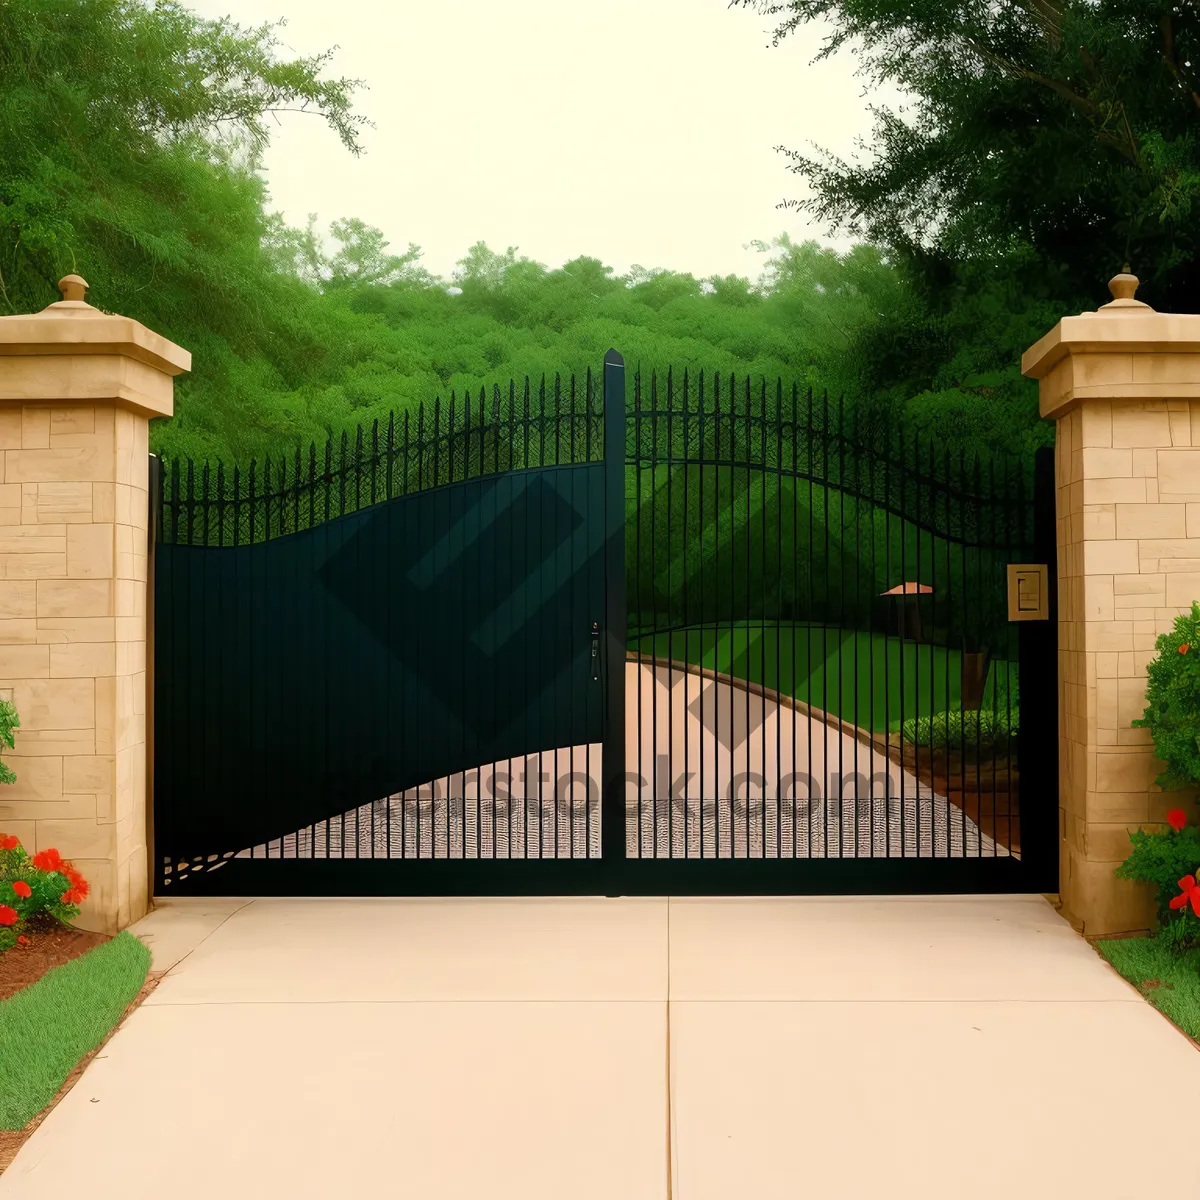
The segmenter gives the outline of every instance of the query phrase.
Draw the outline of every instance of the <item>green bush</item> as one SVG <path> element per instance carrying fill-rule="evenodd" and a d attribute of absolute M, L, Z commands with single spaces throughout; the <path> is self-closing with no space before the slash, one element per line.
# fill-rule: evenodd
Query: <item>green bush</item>
<path fill-rule="evenodd" d="M 19 717 L 15 706 L 9 701 L 0 700 L 0 744 L 11 750 L 15 747 L 14 730 L 20 727 Z M 0 761 L 0 783 L 16 783 L 16 776 L 6 764 Z"/>
<path fill-rule="evenodd" d="M 1156 782 L 1165 790 L 1175 790 L 1200 783 L 1200 603 L 1193 602 L 1190 613 L 1177 617 L 1173 632 L 1159 636 L 1156 642 L 1156 656 L 1148 665 L 1147 705 L 1143 717 L 1132 722 L 1135 727 L 1149 729 L 1158 756 L 1166 766 Z"/>
<path fill-rule="evenodd" d="M 1179 881 L 1195 873 L 1200 862 L 1200 830 L 1183 824 L 1184 815 L 1181 810 L 1173 810 L 1169 817 L 1178 828 L 1151 832 L 1140 829 L 1129 834 L 1134 850 L 1116 871 L 1117 878 L 1153 884 L 1159 920 L 1164 928 L 1188 915 L 1186 907 L 1172 910 L 1170 904 L 1180 893 Z M 1200 933 L 1200 922 L 1193 915 Z"/>
<path fill-rule="evenodd" d="M 902 730 L 904 741 L 940 750 L 956 749 L 968 755 L 988 755 L 1009 751 L 1019 730 L 1019 708 L 1008 711 L 979 710 L 938 712 L 930 716 L 909 719 L 903 723 Z"/>

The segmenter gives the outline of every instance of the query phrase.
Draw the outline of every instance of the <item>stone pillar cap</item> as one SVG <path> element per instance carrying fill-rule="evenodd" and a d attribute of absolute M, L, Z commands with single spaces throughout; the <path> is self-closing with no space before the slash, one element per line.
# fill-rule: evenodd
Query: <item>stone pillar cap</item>
<path fill-rule="evenodd" d="M 1200 314 L 1161 313 L 1133 297 L 1140 281 L 1126 269 L 1113 277 L 1108 284 L 1113 300 L 1097 309 L 1063 317 L 1055 327 L 1024 352 L 1021 361 L 1022 372 L 1029 378 L 1044 379 L 1067 355 L 1155 354 L 1166 355 L 1200 351 Z"/>
<path fill-rule="evenodd" d="M 63 298 L 48 305 L 39 312 L 0 317 L 0 357 L 19 355 L 120 355 L 152 366 L 169 376 L 176 376 L 191 370 L 191 356 L 189 352 L 131 318 L 103 312 L 85 301 L 89 285 L 80 275 L 70 274 L 60 280 L 58 286 Z"/>

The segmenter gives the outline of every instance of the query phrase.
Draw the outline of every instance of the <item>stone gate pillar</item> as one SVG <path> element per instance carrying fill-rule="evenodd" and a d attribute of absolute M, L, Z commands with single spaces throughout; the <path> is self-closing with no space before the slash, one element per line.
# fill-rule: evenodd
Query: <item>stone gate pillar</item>
<path fill-rule="evenodd" d="M 143 916 L 148 906 L 146 739 L 148 456 L 149 420 L 173 413 L 173 377 L 190 369 L 191 354 L 131 319 L 102 312 L 84 301 L 87 282 L 72 274 L 59 283 L 63 299 L 34 314 L 0 318 L 0 695 L 15 702 L 21 724 L 9 761 L 18 782 L 0 788 L 0 832 L 18 835 L 30 853 L 53 846 L 78 866 L 92 887 L 78 923 L 84 928 L 112 933 Z"/>
<path fill-rule="evenodd" d="M 1039 381 L 1041 414 L 1057 423 L 1056 466 L 1058 554 L 1060 801 L 1060 889 L 1064 912 L 1088 936 L 1148 929 L 1154 915 L 1149 888 L 1116 880 L 1113 871 L 1129 853 L 1129 830 L 1162 824 L 1170 807 L 1184 807 L 1194 821 L 1193 793 L 1165 794 L 1152 782 L 1160 770 L 1148 731 L 1130 727 L 1145 708 L 1146 670 L 1157 637 L 1200 595 L 1200 315 L 1161 314 L 1134 298 L 1139 280 L 1124 272 L 1109 282 L 1113 300 L 1095 311 L 1066 317 L 1022 356 L 1022 371 Z"/>

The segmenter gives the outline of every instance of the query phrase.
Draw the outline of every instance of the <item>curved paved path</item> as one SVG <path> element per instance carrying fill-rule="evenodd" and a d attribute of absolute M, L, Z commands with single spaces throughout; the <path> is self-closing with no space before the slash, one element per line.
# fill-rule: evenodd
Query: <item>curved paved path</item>
<path fill-rule="evenodd" d="M 739 856 L 819 857 L 845 855 L 896 857 L 970 857 L 1008 854 L 958 808 L 888 760 L 851 726 L 762 689 L 694 668 L 630 660 L 626 672 L 627 851 L 632 856 L 688 858 Z M 320 857 L 584 857 L 600 855 L 600 745 L 543 751 L 458 774 L 380 801 L 237 856 Z"/>

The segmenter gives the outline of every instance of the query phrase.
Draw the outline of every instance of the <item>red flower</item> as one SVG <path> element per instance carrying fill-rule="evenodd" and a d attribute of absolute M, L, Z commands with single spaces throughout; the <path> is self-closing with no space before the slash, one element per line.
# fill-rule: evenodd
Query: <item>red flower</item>
<path fill-rule="evenodd" d="M 1200 917 L 1200 888 L 1197 888 L 1196 880 L 1193 875 L 1188 875 L 1177 882 L 1181 890 L 1181 894 L 1169 901 L 1169 907 L 1176 910 L 1184 908 L 1189 900 L 1196 915 Z"/>
<path fill-rule="evenodd" d="M 17 939 L 18 944 L 25 945 L 29 944 L 29 939 L 23 935 L 20 935 Z"/>
<path fill-rule="evenodd" d="M 1171 828 L 1177 832 L 1181 831 L 1186 824 L 1186 815 L 1183 809 L 1172 809 L 1167 814 L 1166 819 Z"/>
<path fill-rule="evenodd" d="M 31 889 L 28 883 L 22 880 L 17 880 L 12 885 L 13 891 L 19 898 L 28 899 L 31 895 Z"/>
<path fill-rule="evenodd" d="M 66 905 L 77 905 L 84 899 L 76 889 L 69 889 L 61 895 L 61 902 Z"/>
<path fill-rule="evenodd" d="M 1179 653 L 1182 655 L 1186 655 L 1190 648 L 1188 643 L 1183 643 L 1179 648 Z"/>
<path fill-rule="evenodd" d="M 17 922 L 19 914 L 11 907 L 4 905 L 0 905 L 0 926 L 8 927 L 13 925 Z"/>
<path fill-rule="evenodd" d="M 89 885 L 80 873 L 69 863 L 64 863 L 60 871 L 67 878 L 72 890 L 78 893 L 82 899 L 86 899 L 90 891 Z"/>
<path fill-rule="evenodd" d="M 63 863 L 59 852 L 55 849 L 47 849 L 34 855 L 31 860 L 34 867 L 40 870 L 50 872 L 58 872 Z"/>
<path fill-rule="evenodd" d="M 0 835 L 0 850 L 6 851 L 16 849 L 19 844 L 19 840 L 16 835 Z"/>

